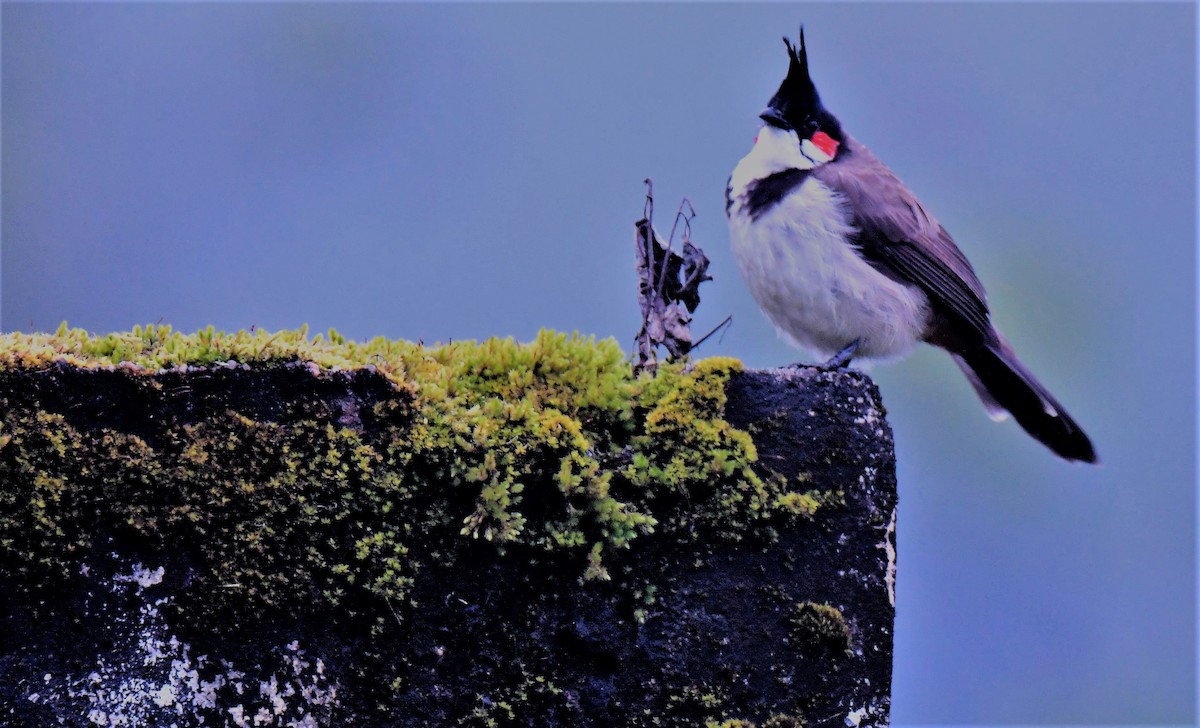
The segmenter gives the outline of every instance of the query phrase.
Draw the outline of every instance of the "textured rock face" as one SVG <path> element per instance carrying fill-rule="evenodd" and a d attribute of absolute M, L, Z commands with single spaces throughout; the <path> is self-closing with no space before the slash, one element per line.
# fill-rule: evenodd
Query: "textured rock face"
<path fill-rule="evenodd" d="M 883 725 L 888 718 L 893 618 L 895 479 L 892 440 L 875 387 L 861 373 L 803 370 L 727 372 L 726 400 L 704 394 L 701 434 L 722 421 L 751 434 L 757 457 L 750 462 L 767 500 L 749 497 L 752 484 L 736 476 L 739 459 L 713 451 L 711 477 L 689 480 L 655 475 L 676 460 L 654 457 L 655 424 L 611 440 L 611 478 L 599 503 L 630 503 L 640 479 L 677 485 L 630 509 L 655 520 L 583 571 L 577 549 L 463 536 L 474 502 L 448 493 L 445 518 L 393 524 L 405 537 L 391 540 L 354 530 L 368 508 L 332 515 L 357 487 L 384 487 L 387 456 L 420 417 L 420 398 L 365 369 L 329 374 L 301 364 L 276 367 L 215 366 L 144 375 L 58 366 L 0 376 L 6 428 L 0 431 L 0 475 L 8 508 L 28 507 L 23 498 L 76 499 L 72 508 L 33 505 L 34 516 L 54 521 L 38 532 L 55 554 L 42 567 L 26 562 L 37 550 L 4 543 L 5 590 L 0 611 L 0 725 L 55 725 L 402 725 L 688 726 L 703 725 Z M 206 520 L 192 525 L 190 489 L 200 482 L 219 495 L 223 483 L 204 480 L 220 463 L 220 449 L 276 448 L 279 429 L 326 433 L 308 445 L 337 464 L 373 452 L 384 462 L 357 479 L 312 466 L 298 472 L 337 485 L 314 490 L 266 465 L 231 461 L 228 487 L 246 490 L 253 478 L 274 477 L 271 498 L 300 493 L 280 514 L 263 505 L 264 491 L 246 499 L 247 520 L 282 518 L 267 534 L 290 534 L 268 543 L 224 510 L 214 522 L 239 541 L 215 559 Z M 121 516 L 144 523 L 95 523 L 85 511 L 105 499 L 72 495 L 71 487 L 105 488 L 136 463 L 162 480 L 132 483 L 138 507 Z M 33 465 L 21 456 L 38 441 L 68 460 L 77 446 L 54 438 L 69 428 L 114 469 L 93 481 L 68 463 Z M 271 549 L 337 553 L 340 528 L 358 558 L 316 574 L 313 560 L 289 560 Z M 522 514 L 532 524 L 538 512 L 536 483 L 525 483 Z M 93 524 L 94 534 L 55 533 L 55 524 Z M 239 438 L 222 439 L 202 427 L 224 421 Z M 310 517 L 314 527 L 292 534 L 283 520 Z M 267 598 L 245 588 L 252 578 L 276 587 Z M 189 448 L 181 432 L 206 436 L 206 449 Z M 388 588 L 359 589 L 367 578 Z M 239 568 L 213 571 L 230 558 Z M 727 489 L 702 490 L 708 479 Z"/>
<path fill-rule="evenodd" d="M 800 602 L 830 605 L 840 609 L 850 632 L 850 654 L 832 671 L 822 671 L 811 662 L 813 640 L 798 634 L 795 629 L 815 622 L 810 610 L 790 612 L 791 648 L 801 650 L 800 665 L 811 666 L 796 684 L 812 681 L 829 696 L 828 702 L 805 711 L 812 724 L 884 725 L 888 723 L 892 661 L 896 559 L 895 529 L 896 499 L 894 443 L 876 385 L 860 372 L 791 368 L 742 372 L 731 379 L 726 417 L 733 425 L 753 432 L 761 468 L 775 470 L 790 479 L 810 479 L 819 485 L 836 483 L 844 496 L 844 507 L 824 511 L 817 519 L 783 535 L 785 566 L 770 577 Z"/>

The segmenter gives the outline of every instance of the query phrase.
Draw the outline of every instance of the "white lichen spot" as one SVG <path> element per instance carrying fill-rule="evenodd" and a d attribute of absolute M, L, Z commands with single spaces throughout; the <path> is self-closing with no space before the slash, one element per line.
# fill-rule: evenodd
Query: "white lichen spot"
<path fill-rule="evenodd" d="M 140 563 L 135 564 L 131 575 L 118 575 L 114 576 L 114 580 L 118 582 L 129 583 L 137 583 L 140 588 L 144 589 L 161 583 L 165 573 L 164 567 L 160 566 L 154 570 L 145 567 Z"/>
<path fill-rule="evenodd" d="M 859 726 L 867 714 L 866 708 L 865 707 L 852 711 L 846 716 L 845 721 L 846 725 L 855 727 Z"/>
<path fill-rule="evenodd" d="M 885 577 L 885 583 L 890 605 L 895 608 L 895 592 L 897 568 L 897 554 L 895 544 L 897 510 L 893 508 L 889 523 L 886 530 L 882 547 L 885 551 L 887 561 Z"/>
<path fill-rule="evenodd" d="M 164 568 L 150 569 L 138 564 L 131 571 L 114 578 L 109 590 L 121 597 L 132 596 L 138 604 L 135 611 L 99 614 L 111 622 L 117 635 L 110 654 L 97 655 L 93 669 L 85 675 L 54 677 L 49 671 L 43 676 L 44 688 L 25 696 L 30 700 L 49 707 L 57 714 L 59 724 L 78 724 L 81 718 L 95 726 L 233 726 L 241 728 L 264 725 L 317 727 L 337 702 L 337 685 L 326 676 L 323 660 L 309 660 L 297 639 L 257 659 L 253 668 L 260 693 L 256 699 L 247 700 L 246 671 L 223 659 L 214 660 L 205 655 L 193 657 L 191 646 L 170 633 L 159 608 L 171 601 L 170 596 L 151 601 L 143 591 L 161 585 L 165 572 Z"/>
<path fill-rule="evenodd" d="M 176 695 L 174 686 L 170 684 L 164 684 L 159 688 L 158 692 L 153 695 L 155 704 L 161 707 L 171 707 L 175 702 Z"/>
<path fill-rule="evenodd" d="M 845 725 L 851 728 L 857 728 L 860 726 L 867 726 L 886 725 L 887 708 L 869 704 L 861 707 L 848 713 L 844 719 Z"/>
<path fill-rule="evenodd" d="M 240 704 L 233 707 L 228 710 L 233 721 L 233 725 L 239 728 L 250 728 L 251 725 L 248 718 L 245 715 L 245 708 Z"/>

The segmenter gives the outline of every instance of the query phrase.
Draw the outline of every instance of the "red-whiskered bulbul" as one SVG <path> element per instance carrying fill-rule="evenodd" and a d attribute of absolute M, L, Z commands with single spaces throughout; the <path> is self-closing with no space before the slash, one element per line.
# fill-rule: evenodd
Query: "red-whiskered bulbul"
<path fill-rule="evenodd" d="M 764 123 L 751 150 L 735 167 L 726 189 L 726 206 L 733 251 L 743 276 L 759 306 L 788 339 L 819 354 L 832 355 L 827 367 L 847 366 L 852 357 L 885 358 L 907 354 L 920 340 L 946 349 L 965 374 L 995 420 L 1010 413 L 1025 430 L 1066 460 L 1097 462 L 1096 450 L 1083 430 L 1019 360 L 991 322 L 985 292 L 972 267 L 946 231 L 890 169 L 843 129 L 837 119 L 823 105 L 810 76 L 802 27 L 798 49 L 784 38 L 789 54 L 788 74 L 760 117 Z"/>

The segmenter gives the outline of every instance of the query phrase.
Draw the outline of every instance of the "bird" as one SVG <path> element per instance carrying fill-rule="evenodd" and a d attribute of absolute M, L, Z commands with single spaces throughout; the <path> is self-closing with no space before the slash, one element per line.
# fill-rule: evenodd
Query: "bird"
<path fill-rule="evenodd" d="M 811 77 L 802 26 L 798 46 L 783 38 L 790 59 L 786 76 L 759 116 L 762 123 L 750 152 L 738 162 L 727 182 L 725 200 L 732 250 L 741 274 L 757 304 L 785 338 L 800 347 L 830 358 L 823 366 L 831 370 L 848 366 L 853 359 L 886 360 L 902 357 L 924 342 L 946 350 L 968 379 L 992 419 L 1002 420 L 1010 414 L 1029 434 L 1065 460 L 1098 463 L 1097 451 L 1083 429 L 1019 359 L 992 322 L 983 284 L 951 236 L 901 180 L 865 146 L 848 133 L 824 105 Z"/>

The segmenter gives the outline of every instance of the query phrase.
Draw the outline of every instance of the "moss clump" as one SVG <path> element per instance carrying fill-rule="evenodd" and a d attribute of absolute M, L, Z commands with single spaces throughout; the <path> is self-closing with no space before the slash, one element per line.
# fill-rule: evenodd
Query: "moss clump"
<path fill-rule="evenodd" d="M 352 369 L 372 365 L 399 384 L 405 377 L 401 367 L 410 344 L 379 337 L 363 344 L 347 340 L 334 330 L 308 338 L 308 328 L 270 332 L 260 329 L 230 333 L 215 330 L 212 326 L 190 335 L 178 332 L 168 325 L 135 326 L 131 332 L 116 332 L 97 337 L 82 329 L 72 329 L 64 322 L 54 334 L 0 334 L 0 370 L 38 369 L 55 362 L 90 369 L 120 367 L 133 372 L 152 373 L 174 367 L 205 366 L 218 362 L 237 362 L 241 363 L 298 361 L 311 362 L 323 369 Z"/>
<path fill-rule="evenodd" d="M 761 724 L 761 728 L 803 728 L 807 725 L 803 718 L 786 714 L 775 714 Z M 710 721 L 706 723 L 706 728 L 759 728 L 758 724 L 753 722 L 739 719 L 731 719 L 720 722 Z"/>
<path fill-rule="evenodd" d="M 795 603 L 792 608 L 790 618 L 791 636 L 798 644 L 835 654 L 851 652 L 851 635 L 850 630 L 841 611 L 831 605 L 806 602 Z"/>
<path fill-rule="evenodd" d="M 0 335 L 0 445 L 0 572 L 9 577 L 72 579 L 85 555 L 115 537 L 148 549 L 193 555 L 191 583 L 204 599 L 245 607 L 342 606 L 348 597 L 382 600 L 399 619 L 420 570 L 437 566 L 462 538 L 566 557 L 583 579 L 609 579 L 609 557 L 654 530 L 678 539 L 740 539 L 757 526 L 812 513 L 827 498 L 754 473 L 756 453 L 751 437 L 723 420 L 726 381 L 740 365 L 728 359 L 703 360 L 690 369 L 675 364 L 636 377 L 616 343 L 545 331 L 528 345 L 500 339 L 433 346 L 381 339 L 358 345 L 332 332 L 309 339 L 306 331 L 181 334 L 155 325 L 100 337 L 63 327 L 54 335 Z M 99 370 L 133 384 L 152 402 L 181 394 L 162 390 L 166 367 L 184 378 L 215 362 L 237 362 L 258 373 L 290 366 L 295 376 L 321 380 L 332 370 L 369 370 L 385 377 L 393 393 L 370 407 L 371 428 L 338 417 L 327 402 L 285 401 L 269 420 L 231 407 L 203 420 L 141 423 L 152 430 L 138 434 L 105 422 L 79 423 L 71 406 L 52 407 L 22 388 L 20 377 L 50 370 Z"/>

